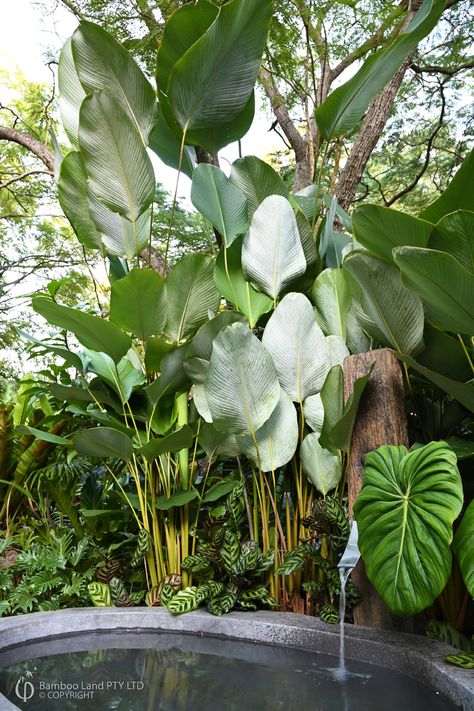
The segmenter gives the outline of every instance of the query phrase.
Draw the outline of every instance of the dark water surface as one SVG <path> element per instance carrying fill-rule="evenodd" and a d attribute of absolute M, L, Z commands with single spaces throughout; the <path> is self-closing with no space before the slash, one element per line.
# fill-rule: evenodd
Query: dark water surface
<path fill-rule="evenodd" d="M 372 665 L 347 661 L 348 679 L 343 683 L 334 677 L 338 662 L 336 657 L 294 649 L 188 635 L 124 631 L 69 636 L 12 648 L 0 654 L 0 691 L 21 709 L 28 711 L 229 711 L 294 711 L 451 711 L 456 708 L 432 690 L 399 673 Z"/>

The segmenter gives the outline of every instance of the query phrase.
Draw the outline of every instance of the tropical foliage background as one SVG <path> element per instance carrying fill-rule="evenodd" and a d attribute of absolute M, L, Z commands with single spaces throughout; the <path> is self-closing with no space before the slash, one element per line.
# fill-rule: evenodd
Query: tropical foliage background
<path fill-rule="evenodd" d="M 401 616 L 424 612 L 431 634 L 455 639 L 463 651 L 457 663 L 470 666 L 474 564 L 472 505 L 474 280 L 474 154 L 467 151 L 470 133 L 464 73 L 472 64 L 464 34 L 451 31 L 463 2 L 384 3 L 381 15 L 362 2 L 273 4 L 268 0 L 233 0 L 227 3 L 133 3 L 127 20 L 96 2 L 64 2 L 81 21 L 63 48 L 58 62 L 59 114 L 43 87 L 22 85 L 0 134 L 7 167 L 2 189 L 3 308 L 8 309 L 15 287 L 31 270 L 46 277 L 23 314 L 4 318 L 4 339 L 40 366 L 21 378 L 6 365 L 0 416 L 1 509 L 0 608 L 4 615 L 75 604 L 164 605 L 175 615 L 204 604 L 214 614 L 263 606 L 319 615 L 326 622 L 336 622 L 341 585 L 336 565 L 349 537 L 346 476 L 358 406 L 373 370 L 372 365 L 344 398 L 344 361 L 348 356 L 388 347 L 403 366 L 411 450 L 388 443 L 366 457 L 364 486 L 354 508 L 367 575 L 391 611 Z M 224 173 L 218 151 L 243 138 L 253 121 L 257 79 L 268 97 L 288 149 L 266 161 L 245 154 Z M 191 199 L 196 212 L 187 212 L 157 184 L 150 153 L 192 180 Z M 65 218 L 44 219 L 39 211 L 57 199 Z M 349 615 L 360 594 L 348 584 Z M 432 122 L 432 104 L 440 103 L 440 116 Z M 410 125 L 398 114 L 413 109 Z M 40 330 L 27 328 L 34 312 Z"/>

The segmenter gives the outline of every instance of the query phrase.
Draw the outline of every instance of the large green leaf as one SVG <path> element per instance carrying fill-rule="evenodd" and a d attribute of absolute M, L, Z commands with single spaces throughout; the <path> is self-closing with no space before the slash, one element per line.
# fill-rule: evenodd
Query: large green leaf
<path fill-rule="evenodd" d="M 430 323 L 425 323 L 424 336 L 425 349 L 417 355 L 418 362 L 424 367 L 450 378 L 455 374 L 457 379 L 467 381 L 472 377 L 472 371 L 464 350 L 458 338 L 450 335 L 434 327 Z"/>
<path fill-rule="evenodd" d="M 360 122 L 373 98 L 378 94 L 396 73 L 405 59 L 416 47 L 420 41 L 430 33 L 438 21 L 445 6 L 445 0 L 425 0 L 419 11 L 403 32 L 387 47 L 371 55 L 353 77 L 343 85 L 334 90 L 316 111 L 316 120 L 322 137 L 327 140 L 349 132 Z"/>
<path fill-rule="evenodd" d="M 324 422 L 324 407 L 320 393 L 310 396 L 304 401 L 303 405 L 304 419 L 314 432 L 321 433 Z"/>
<path fill-rule="evenodd" d="M 451 571 L 452 557 L 450 547 L 453 534 L 452 524 L 461 511 L 463 498 L 461 477 L 456 465 L 456 456 L 444 442 L 433 442 L 408 453 L 405 447 L 383 446 L 366 456 L 363 488 L 353 507 L 359 531 L 359 545 L 369 578 L 391 611 L 396 614 L 408 615 L 417 613 L 431 605 L 445 587 Z"/>
<path fill-rule="evenodd" d="M 298 227 L 294 213 L 288 200 L 282 196 L 272 195 L 264 200 L 253 215 L 249 230 L 243 241 L 242 254 L 242 265 L 245 275 L 257 288 L 265 293 L 275 301 L 280 293 L 284 289 L 297 277 L 302 275 L 306 270 L 306 262 L 299 235 Z"/>
<path fill-rule="evenodd" d="M 77 152 L 70 152 L 61 162 L 60 172 L 58 184 L 58 198 L 62 209 L 72 226 L 79 241 L 85 246 L 92 249 L 102 249 L 102 237 L 91 215 L 88 197 L 88 179 L 81 154 Z"/>
<path fill-rule="evenodd" d="M 467 589 L 472 598 L 474 595 L 474 501 L 471 501 L 454 536 L 453 549 L 460 566 Z"/>
<path fill-rule="evenodd" d="M 263 334 L 262 343 L 273 359 L 280 384 L 293 401 L 301 403 L 309 396 L 315 394 L 321 390 L 329 370 L 328 349 L 324 335 L 316 322 L 312 306 L 308 299 L 301 293 L 290 293 L 283 298 L 270 318 Z"/>
<path fill-rule="evenodd" d="M 166 323 L 166 296 L 163 280 L 158 273 L 150 269 L 132 269 L 125 277 L 114 282 L 111 289 L 110 316 L 111 322 L 132 333 L 144 342 L 149 336 L 158 335 L 163 331 Z"/>
<path fill-rule="evenodd" d="M 147 340 L 145 346 L 145 365 L 147 373 L 153 373 L 160 372 L 162 359 L 169 353 L 176 348 L 176 346 L 159 337 L 150 336 Z"/>
<path fill-rule="evenodd" d="M 217 288 L 224 298 L 235 306 L 247 319 L 252 329 L 257 324 L 261 316 L 269 311 L 273 305 L 273 301 L 265 294 L 259 292 L 245 279 L 241 263 L 242 239 L 238 238 L 229 248 L 223 247 L 217 258 L 214 270 L 214 278 Z"/>
<path fill-rule="evenodd" d="M 423 366 L 408 355 L 401 354 L 397 354 L 400 360 L 401 360 L 414 369 L 451 396 L 453 398 L 457 400 L 472 412 L 474 413 L 474 382 L 461 382 L 448 377 Z"/>
<path fill-rule="evenodd" d="M 406 246 L 427 247 L 434 226 L 429 222 L 399 211 L 377 205 L 363 204 L 355 210 L 352 216 L 352 222 L 355 236 L 358 242 L 374 254 L 388 262 L 393 263 L 392 251 L 395 247 Z"/>
<path fill-rule="evenodd" d="M 435 223 L 442 219 L 447 214 L 452 213 L 458 210 L 465 210 L 474 211 L 474 150 L 473 148 L 464 160 L 446 189 L 441 196 L 418 215 L 423 219 Z"/>
<path fill-rule="evenodd" d="M 72 37 L 72 52 L 76 69 L 81 83 L 87 94 L 104 91 L 113 96 L 130 118 L 144 145 L 148 144 L 148 137 L 156 119 L 156 98 L 152 87 L 128 51 L 124 48 L 107 32 L 99 26 L 87 21 L 82 21 Z"/>
<path fill-rule="evenodd" d="M 127 354 L 116 364 L 107 354 L 90 351 L 86 351 L 89 359 L 88 369 L 95 373 L 119 395 L 122 404 L 126 403 L 129 399 L 134 389 L 139 385 L 143 384 L 145 379 L 140 364 L 138 357 L 133 350 L 129 350 Z"/>
<path fill-rule="evenodd" d="M 105 353 L 111 357 L 115 363 L 118 363 L 131 347 L 131 339 L 119 329 L 108 321 L 72 308 L 59 305 L 52 301 L 43 297 L 35 297 L 32 302 L 34 310 L 45 318 L 48 322 L 66 330 L 71 331 L 84 346 L 92 350 Z"/>
<path fill-rule="evenodd" d="M 324 419 L 320 438 L 322 446 L 326 448 L 331 447 L 331 434 L 333 429 L 343 416 L 344 408 L 344 385 L 343 370 L 340 365 L 336 365 L 331 368 L 328 374 L 320 394 L 323 407 Z"/>
<path fill-rule="evenodd" d="M 358 283 L 362 290 L 360 297 L 360 309 L 356 315 L 364 331 L 383 345 L 388 345 L 400 352 L 410 354 L 420 349 L 423 343 L 424 312 L 420 298 L 403 287 L 398 269 L 377 258 L 365 253 L 354 251 L 344 260 L 344 267 Z"/>
<path fill-rule="evenodd" d="M 171 452 L 176 452 L 191 447 L 193 440 L 193 433 L 189 426 L 185 425 L 174 432 L 164 437 L 153 439 L 148 442 L 138 450 L 148 461 L 152 461 L 164 453 Z"/>
<path fill-rule="evenodd" d="M 243 192 L 247 199 L 248 203 L 249 219 L 251 219 L 254 213 L 264 199 L 272 195 L 280 195 L 289 199 L 289 194 L 288 187 L 272 167 L 264 161 L 254 156 L 247 156 L 237 160 L 232 165 L 230 180 Z"/>
<path fill-rule="evenodd" d="M 402 272 L 403 280 L 407 287 L 422 297 L 427 308 L 427 317 L 430 322 L 445 331 L 460 332 L 470 335 L 474 334 L 474 274 L 467 272 L 454 257 L 447 253 L 435 250 L 410 247 L 402 247 L 394 250 L 394 259 Z M 404 352 L 411 352 L 407 348 Z"/>
<path fill-rule="evenodd" d="M 76 150 L 79 146 L 79 140 L 78 136 L 79 128 L 79 113 L 80 107 L 86 95 L 78 77 L 72 53 L 72 42 L 69 38 L 62 47 L 58 65 L 58 83 L 60 95 L 60 106 L 62 122 L 67 135 L 72 145 Z"/>
<path fill-rule="evenodd" d="M 176 394 L 184 392 L 189 388 L 190 384 L 189 380 L 183 366 L 184 359 L 186 354 L 186 345 L 168 353 L 162 358 L 160 366 L 160 376 L 153 381 L 150 385 L 145 388 L 146 394 L 153 408 L 155 408 L 159 401 L 172 399 Z"/>
<path fill-rule="evenodd" d="M 212 127 L 214 133 L 220 126 L 228 130 L 230 123 L 241 116 L 251 100 L 261 58 L 265 45 L 272 12 L 272 0 L 233 0 L 221 7 L 216 19 L 203 34 L 174 65 L 168 83 L 168 99 L 176 119 L 191 141 L 195 140 L 207 149 L 206 131 Z"/>
<path fill-rule="evenodd" d="M 87 429 L 81 430 L 73 436 L 73 441 L 74 447 L 80 454 L 94 457 L 107 458 L 111 457 L 120 459 L 126 461 L 130 460 L 132 453 L 132 440 L 127 435 L 120 431 L 107 427 L 98 427 L 100 428 Z"/>
<path fill-rule="evenodd" d="M 289 462 L 295 453 L 298 443 L 298 421 L 295 407 L 285 392 L 281 392 L 279 401 L 267 422 L 255 433 L 254 438 L 248 435 L 241 438 L 241 444 L 242 452 L 248 457 L 263 471 L 273 471 Z"/>
<path fill-rule="evenodd" d="M 349 453 L 351 442 L 352 434 L 356 419 L 360 401 L 366 386 L 369 380 L 374 367 L 372 363 L 366 375 L 359 378 L 355 381 L 353 389 L 344 405 L 342 415 L 332 427 L 329 434 L 329 443 L 331 449 L 338 449 Z"/>
<path fill-rule="evenodd" d="M 96 198 L 89 186 L 88 193 L 89 207 L 91 217 L 101 234 L 103 247 L 108 255 L 124 257 L 131 261 L 136 258 L 137 253 L 141 253 L 149 243 L 151 231 L 151 208 L 145 211 L 135 219 L 131 220 L 109 209 Z"/>
<path fill-rule="evenodd" d="M 470 212 L 465 210 L 460 210 L 447 215 L 436 225 L 436 228 L 431 237 L 428 245 L 430 249 L 446 252 L 450 254 L 469 272 L 474 274 L 474 212 Z"/>
<path fill-rule="evenodd" d="M 219 306 L 220 296 L 214 283 L 213 272 L 214 263 L 210 257 L 199 254 L 188 254 L 176 263 L 166 279 L 166 289 L 168 309 L 165 334 L 178 345 L 184 339 L 189 338 L 209 317 L 209 312 L 214 313 Z"/>
<path fill-rule="evenodd" d="M 79 141 L 92 192 L 108 209 L 125 217 L 135 225 L 140 215 L 146 211 L 153 201 L 155 190 L 155 179 L 152 165 L 145 148 L 136 129 L 129 116 L 114 99 L 104 92 L 97 92 L 87 97 L 83 102 L 80 113 Z"/>
<path fill-rule="evenodd" d="M 149 137 L 149 146 L 158 157 L 167 165 L 177 170 L 179 169 L 191 178 L 193 174 L 195 158 L 195 149 L 188 146 L 181 147 L 181 142 L 172 131 L 167 122 L 160 105 L 158 109 L 157 118 L 155 124 Z"/>
<path fill-rule="evenodd" d="M 320 493 L 324 496 L 337 486 L 342 476 L 342 463 L 340 457 L 324 448 L 320 445 L 318 433 L 313 432 L 306 436 L 301 445 L 300 452 L 300 457 L 303 469 L 308 478 Z"/>
<path fill-rule="evenodd" d="M 231 245 L 237 236 L 246 232 L 248 228 L 248 216 L 247 201 L 242 191 L 228 179 L 222 171 L 215 166 L 203 163 L 197 166 L 194 172 L 191 193 L 191 199 L 194 205 L 201 213 L 221 234 L 227 247 Z"/>
<path fill-rule="evenodd" d="M 220 430 L 230 434 L 248 434 L 252 435 L 264 425 L 274 410 L 280 398 L 280 387 L 272 359 L 261 343 L 244 324 L 236 323 L 225 328 L 215 339 L 206 384 L 206 395 L 215 427 Z"/>
<path fill-rule="evenodd" d="M 199 384 L 203 385 L 206 379 L 209 363 L 211 358 L 214 340 L 224 327 L 236 322 L 245 322 L 244 318 L 241 314 L 231 311 L 223 311 L 202 326 L 194 337 L 187 351 L 184 363 L 184 367 L 189 377 L 194 384 Z"/>
<path fill-rule="evenodd" d="M 352 298 L 347 276 L 342 269 L 325 269 L 317 278 L 311 289 L 311 297 L 316 308 L 316 319 L 325 335 L 336 335 L 346 341 L 347 325 L 347 316 L 352 303 Z"/>

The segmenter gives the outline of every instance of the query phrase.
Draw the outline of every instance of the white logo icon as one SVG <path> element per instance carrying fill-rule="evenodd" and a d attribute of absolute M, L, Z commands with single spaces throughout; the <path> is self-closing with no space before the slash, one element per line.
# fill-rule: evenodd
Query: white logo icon
<path fill-rule="evenodd" d="M 29 680 L 32 676 L 31 672 L 27 672 L 25 676 L 21 676 L 17 682 L 15 686 L 15 693 L 17 697 L 25 703 L 29 700 L 34 696 L 35 690 L 33 683 Z"/>

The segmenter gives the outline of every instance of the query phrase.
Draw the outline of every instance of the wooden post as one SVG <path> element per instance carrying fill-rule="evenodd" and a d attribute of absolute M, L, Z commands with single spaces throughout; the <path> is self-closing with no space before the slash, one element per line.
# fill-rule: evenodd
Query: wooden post
<path fill-rule="evenodd" d="M 348 487 L 349 512 L 352 517 L 353 505 L 361 489 L 363 481 L 363 467 L 366 454 L 384 444 L 408 446 L 408 434 L 404 400 L 402 372 L 399 363 L 388 349 L 380 349 L 347 357 L 344 362 L 344 396 L 346 400 L 352 391 L 356 380 L 366 374 L 371 364 L 375 362 L 375 367 L 362 397 L 352 437 L 347 475 Z M 391 614 L 366 576 L 364 564 L 361 560 L 352 573 L 352 579 L 359 588 L 363 599 L 354 609 L 354 620 L 356 624 L 390 630 L 413 631 L 413 622 L 411 618 L 399 618 Z"/>

